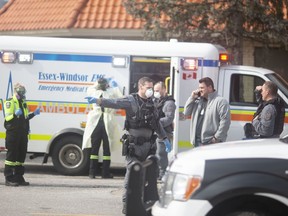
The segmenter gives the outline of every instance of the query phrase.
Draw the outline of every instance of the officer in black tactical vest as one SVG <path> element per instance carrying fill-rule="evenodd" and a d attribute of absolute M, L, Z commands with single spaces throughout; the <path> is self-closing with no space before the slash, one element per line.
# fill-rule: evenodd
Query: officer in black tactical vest
<path fill-rule="evenodd" d="M 29 185 L 29 182 L 26 182 L 23 176 L 24 174 L 24 166 L 23 166 L 27 152 L 28 136 L 30 128 L 29 127 L 29 120 L 35 116 L 40 114 L 40 108 L 38 108 L 33 112 L 29 112 L 25 99 L 26 90 L 24 86 L 18 83 L 14 87 L 14 93 L 13 97 L 5 101 L 4 109 L 5 113 L 5 119 L 4 126 L 6 130 L 6 134 L 5 145 L 7 150 L 5 163 L 4 174 L 6 182 L 5 181 L 6 186 L 19 186 L 17 185 L 25 186 Z"/>
<path fill-rule="evenodd" d="M 102 107 L 105 107 L 119 109 L 125 109 L 126 115 L 125 128 L 128 134 L 124 134 L 122 138 L 124 145 L 123 154 L 126 155 L 127 168 L 124 186 L 127 190 L 127 185 L 130 169 L 130 165 L 135 161 L 143 162 L 150 155 L 156 153 L 156 146 L 155 141 L 157 137 L 163 141 L 167 147 L 171 149 L 171 145 L 168 139 L 165 131 L 159 121 L 158 112 L 152 99 L 153 91 L 153 80 L 147 77 L 143 77 L 138 82 L 138 92 L 123 98 L 115 99 L 110 99 L 87 97 L 88 103 L 95 103 Z M 126 214 L 126 191 L 123 193 L 123 213 Z"/>

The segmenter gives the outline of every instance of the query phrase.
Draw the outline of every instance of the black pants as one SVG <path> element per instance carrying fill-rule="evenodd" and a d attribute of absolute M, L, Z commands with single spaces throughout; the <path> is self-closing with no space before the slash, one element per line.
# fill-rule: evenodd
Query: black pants
<path fill-rule="evenodd" d="M 105 127 L 104 121 L 103 118 L 100 118 L 98 123 L 93 132 L 91 136 L 92 149 L 91 150 L 91 155 L 98 155 L 101 143 L 102 139 L 103 141 L 103 156 L 109 156 L 109 158 L 111 154 L 110 149 L 108 137 Z"/>
<path fill-rule="evenodd" d="M 24 129 L 19 129 L 7 130 L 6 133 L 5 146 L 7 150 L 5 164 L 4 174 L 7 179 L 11 178 L 15 175 L 24 175 L 24 169 L 23 165 L 26 157 L 28 140 L 28 131 L 23 128 Z"/>

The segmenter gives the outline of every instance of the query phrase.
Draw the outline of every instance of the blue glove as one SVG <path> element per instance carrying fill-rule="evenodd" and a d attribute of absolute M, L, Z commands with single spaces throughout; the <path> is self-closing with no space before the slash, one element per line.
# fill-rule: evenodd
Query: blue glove
<path fill-rule="evenodd" d="M 111 85 L 109 86 L 113 88 L 118 87 L 118 85 L 116 81 L 114 80 L 112 80 L 109 85 Z"/>
<path fill-rule="evenodd" d="M 33 112 L 35 116 L 40 114 L 40 108 L 39 107 Z"/>
<path fill-rule="evenodd" d="M 20 108 L 15 111 L 15 114 L 18 118 L 21 114 L 22 116 L 22 112 L 23 113 L 21 109 Z"/>
<path fill-rule="evenodd" d="M 116 81 L 111 78 L 108 78 L 107 80 L 109 84 L 110 87 L 113 88 L 118 87 L 118 85 Z"/>
<path fill-rule="evenodd" d="M 166 149 L 165 149 L 168 154 L 171 150 L 171 144 L 168 138 L 165 138 L 163 141 L 165 145 Z"/>
<path fill-rule="evenodd" d="M 87 99 L 87 101 L 89 104 L 93 103 L 97 103 L 98 99 L 93 97 L 92 97 L 89 96 L 84 98 Z"/>

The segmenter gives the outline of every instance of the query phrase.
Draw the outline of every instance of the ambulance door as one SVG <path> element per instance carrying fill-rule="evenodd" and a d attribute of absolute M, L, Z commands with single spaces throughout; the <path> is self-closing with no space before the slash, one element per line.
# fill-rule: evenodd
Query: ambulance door
<path fill-rule="evenodd" d="M 184 111 L 185 102 L 190 96 L 192 91 L 198 88 L 199 80 L 202 76 L 203 70 L 201 66 L 203 59 L 199 58 L 187 58 L 171 57 L 171 66 L 170 75 L 171 79 L 170 84 L 170 91 L 173 95 L 175 99 L 176 103 L 176 108 L 174 129 L 173 148 L 173 154 L 186 150 L 192 147 L 190 143 L 190 124 L 191 118 L 185 119 L 183 111 Z"/>

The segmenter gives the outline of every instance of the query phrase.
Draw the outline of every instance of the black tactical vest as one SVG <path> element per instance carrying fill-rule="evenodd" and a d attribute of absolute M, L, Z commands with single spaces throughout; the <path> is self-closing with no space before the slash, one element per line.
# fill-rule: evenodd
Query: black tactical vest
<path fill-rule="evenodd" d="M 274 128 L 273 135 L 280 135 L 282 133 L 284 124 L 285 116 L 285 108 L 284 101 L 279 98 L 276 98 L 273 103 L 273 104 L 275 107 L 277 115 L 276 116 Z"/>
<path fill-rule="evenodd" d="M 173 97 L 169 95 L 170 96 L 166 96 L 161 99 L 157 105 L 158 112 L 159 114 L 159 118 L 161 118 L 165 117 L 165 113 L 163 111 L 163 107 L 166 101 L 167 101 L 171 100 L 175 102 L 175 101 Z"/>
<path fill-rule="evenodd" d="M 152 99 L 148 98 L 149 99 L 143 99 L 138 96 L 138 94 L 134 93 L 129 96 L 130 100 L 134 100 L 136 105 L 136 107 L 134 115 L 126 115 L 125 128 L 127 130 L 131 129 L 146 128 L 154 130 L 154 125 L 153 127 L 154 121 L 159 117 L 155 116 L 157 112 L 153 102 Z"/>

